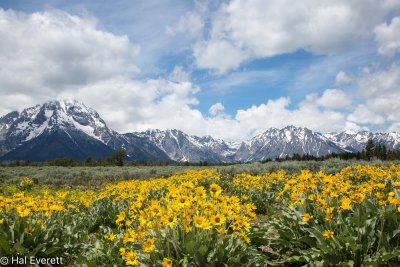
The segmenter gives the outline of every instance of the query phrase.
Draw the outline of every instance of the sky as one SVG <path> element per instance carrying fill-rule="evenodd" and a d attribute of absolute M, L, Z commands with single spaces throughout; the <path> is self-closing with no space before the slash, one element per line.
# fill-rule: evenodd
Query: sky
<path fill-rule="evenodd" d="M 158 0 L 139 1 L 135 0 L 94 1 L 56 0 L 46 1 L 0 0 L 0 116 L 15 110 L 19 110 L 51 100 L 75 99 L 96 110 L 111 128 L 121 133 L 157 129 L 176 129 L 199 136 L 208 135 L 230 141 L 243 141 L 272 127 L 281 128 L 291 124 L 324 133 L 328 132 L 369 130 L 375 132 L 400 131 L 400 1 L 396 0 L 228 0 L 224 1 Z"/>

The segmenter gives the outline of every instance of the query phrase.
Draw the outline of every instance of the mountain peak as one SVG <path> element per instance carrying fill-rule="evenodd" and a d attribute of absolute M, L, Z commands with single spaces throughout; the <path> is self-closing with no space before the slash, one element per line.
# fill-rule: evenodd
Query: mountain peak
<path fill-rule="evenodd" d="M 21 142 L 25 142 L 35 138 L 44 133 L 53 132 L 60 129 L 68 133 L 72 131 L 82 131 L 86 134 L 98 140 L 104 141 L 102 136 L 104 132 L 110 132 L 105 123 L 96 111 L 75 100 L 56 100 L 45 102 L 45 103 L 24 109 L 21 113 L 12 112 L 3 117 L 3 119 L 12 117 L 14 121 L 7 127 L 12 129 L 9 134 Z"/>
<path fill-rule="evenodd" d="M 246 141 L 239 143 L 232 143 L 209 136 L 199 136 L 191 135 L 177 129 L 160 130 L 156 129 L 149 129 L 143 132 L 120 134 L 108 128 L 106 124 L 95 110 L 76 100 L 65 99 L 49 101 L 40 105 L 27 108 L 20 112 L 12 112 L 0 118 L 0 154 L 3 160 L 17 159 L 44 160 L 57 156 L 67 156 L 77 159 L 83 159 L 89 155 L 93 158 L 102 157 L 116 150 L 125 150 L 129 158 L 139 160 L 168 160 L 198 162 L 203 161 L 217 162 L 254 161 L 290 156 L 294 154 L 320 156 L 332 153 L 357 152 L 362 150 L 368 140 L 372 138 L 375 143 L 385 144 L 389 150 L 400 149 L 400 135 L 396 133 L 373 133 L 366 131 L 353 132 L 347 131 L 322 135 L 307 128 L 289 125 L 280 129 L 276 128 L 270 128 Z M 41 157 L 36 156 L 40 151 Z"/>
<path fill-rule="evenodd" d="M 297 127 L 293 125 L 289 125 L 281 129 L 288 130 L 293 130 L 302 129 L 302 127 Z"/>

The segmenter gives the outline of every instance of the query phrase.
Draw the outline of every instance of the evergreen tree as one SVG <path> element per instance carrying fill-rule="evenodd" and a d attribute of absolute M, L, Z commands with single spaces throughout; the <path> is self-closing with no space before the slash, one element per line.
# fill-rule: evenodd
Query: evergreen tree
<path fill-rule="evenodd" d="M 126 156 L 126 152 L 123 150 L 118 150 L 108 158 L 108 162 L 112 165 L 119 166 L 123 166 L 124 164 L 124 159 Z"/>
<path fill-rule="evenodd" d="M 366 144 L 365 148 L 363 152 L 363 156 L 364 156 L 363 158 L 367 160 L 371 160 L 371 159 L 374 155 L 374 150 L 375 146 L 372 140 L 373 139 L 369 139 Z"/>
<path fill-rule="evenodd" d="M 385 146 L 380 144 L 379 144 L 375 146 L 374 151 L 374 156 L 379 159 L 384 160 L 386 159 L 387 155 L 387 150 Z"/>
<path fill-rule="evenodd" d="M 91 166 L 93 161 L 91 157 L 90 156 L 86 158 L 85 163 L 86 166 Z"/>

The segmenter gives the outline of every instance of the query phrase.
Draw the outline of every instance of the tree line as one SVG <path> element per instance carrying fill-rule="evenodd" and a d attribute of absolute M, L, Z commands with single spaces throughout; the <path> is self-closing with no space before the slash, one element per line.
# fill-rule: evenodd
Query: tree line
<path fill-rule="evenodd" d="M 0 166 L 8 166 L 12 167 L 17 166 L 63 166 L 67 167 L 84 166 L 124 166 L 126 156 L 126 152 L 122 150 L 118 150 L 108 157 L 101 159 L 97 159 L 95 160 L 88 156 L 84 161 L 75 160 L 67 157 L 50 159 L 46 161 L 42 162 L 35 162 L 27 160 L 25 161 L 16 161 L 4 163 L 4 162 L 0 163 Z"/>

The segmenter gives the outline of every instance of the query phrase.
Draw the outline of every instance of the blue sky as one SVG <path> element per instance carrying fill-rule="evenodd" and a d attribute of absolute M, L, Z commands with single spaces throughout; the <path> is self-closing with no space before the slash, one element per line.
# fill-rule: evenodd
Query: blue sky
<path fill-rule="evenodd" d="M 196 135 L 209 135 L 229 140 L 244 140 L 271 127 L 285 127 L 288 123 L 322 132 L 350 130 L 400 131 L 400 68 L 399 63 L 400 41 L 400 3 L 394 0 L 348 1 L 333 1 L 305 0 L 300 3 L 282 0 L 178 1 L 22 1 L 0 1 L 0 60 L 7 63 L 0 70 L 0 95 L 4 102 L 0 108 L 2 114 L 54 99 L 74 98 L 97 110 L 112 128 L 122 132 L 141 131 L 150 128 L 177 128 Z"/>

